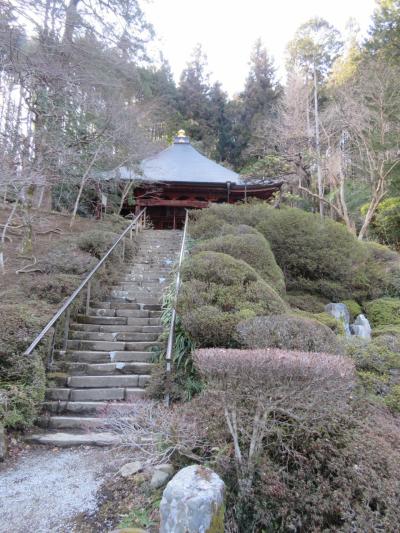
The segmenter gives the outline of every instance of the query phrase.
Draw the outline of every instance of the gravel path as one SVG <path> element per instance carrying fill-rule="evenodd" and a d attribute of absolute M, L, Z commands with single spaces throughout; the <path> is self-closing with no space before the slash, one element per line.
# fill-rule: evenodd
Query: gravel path
<path fill-rule="evenodd" d="M 87 449 L 54 449 L 36 448 L 28 451 L 13 464 L 0 468 L 0 533 L 25 533 L 29 531 L 37 533 L 64 533 L 72 531 L 67 522 L 76 514 L 82 512 L 93 512 L 96 508 L 96 493 L 103 479 L 102 475 L 107 461 L 103 451 L 91 448 Z"/>

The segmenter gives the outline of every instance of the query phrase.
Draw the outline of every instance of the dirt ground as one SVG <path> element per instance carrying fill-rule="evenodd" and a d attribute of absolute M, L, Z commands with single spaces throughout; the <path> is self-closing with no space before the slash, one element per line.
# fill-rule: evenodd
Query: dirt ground
<path fill-rule="evenodd" d="M 7 232 L 8 239 L 6 240 L 5 251 L 5 262 L 6 274 L 0 276 L 0 287 L 9 287 L 18 283 L 21 274 L 17 274 L 16 271 L 33 264 L 49 250 L 54 242 L 61 237 L 68 237 L 68 235 L 78 234 L 95 226 L 96 221 L 91 219 L 86 219 L 78 217 L 72 229 L 69 227 L 70 221 L 70 215 L 61 213 L 38 210 L 33 209 L 31 213 L 32 223 L 34 231 L 34 236 L 32 253 L 25 255 L 21 254 L 21 247 L 23 239 L 23 234 L 22 221 L 20 215 L 15 215 L 11 223 L 11 227 Z M 4 225 L 11 211 L 11 206 L 0 205 L 0 225 Z M 4 227 L 0 226 L 0 233 Z"/>

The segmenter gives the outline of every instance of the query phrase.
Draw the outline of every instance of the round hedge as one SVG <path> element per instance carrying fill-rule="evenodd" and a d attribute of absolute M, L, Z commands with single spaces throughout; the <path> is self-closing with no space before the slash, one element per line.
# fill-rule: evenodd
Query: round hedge
<path fill-rule="evenodd" d="M 380 298 L 364 304 L 366 314 L 373 327 L 396 325 L 400 325 L 400 298 Z"/>
<path fill-rule="evenodd" d="M 342 353 L 343 349 L 340 341 L 330 328 L 313 319 L 284 314 L 282 315 L 260 316 L 243 321 L 239 323 L 236 329 L 238 342 L 245 347 L 254 349 L 273 348 L 311 352 L 321 352 L 338 354 Z"/>
<path fill-rule="evenodd" d="M 186 260 L 182 269 L 182 276 L 183 282 L 179 295 L 177 309 L 186 330 L 193 339 L 201 346 L 230 346 L 234 344 L 233 332 L 237 323 L 245 318 L 260 315 L 283 313 L 289 308 L 276 291 L 259 276 L 256 271 L 243 261 L 235 259 L 229 255 L 217 252 L 199 252 Z"/>
<path fill-rule="evenodd" d="M 268 242 L 260 233 L 256 232 L 252 234 L 227 234 L 222 236 L 207 240 L 196 246 L 193 252 L 195 254 L 204 251 L 211 251 L 223 253 L 244 261 L 256 270 L 264 280 L 271 284 L 281 295 L 285 290 L 285 286 L 283 274 L 276 262 Z M 238 228 L 243 228 L 243 226 L 238 226 Z"/>

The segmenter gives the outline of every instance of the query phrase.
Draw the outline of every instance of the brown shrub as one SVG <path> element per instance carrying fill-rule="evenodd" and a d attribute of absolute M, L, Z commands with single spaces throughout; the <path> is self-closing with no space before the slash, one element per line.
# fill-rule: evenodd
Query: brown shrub
<path fill-rule="evenodd" d="M 195 358 L 198 368 L 208 386 L 192 407 L 206 429 L 214 455 L 209 461 L 222 476 L 227 486 L 227 531 L 396 531 L 400 518 L 398 478 L 400 474 L 400 429 L 398 420 L 362 401 L 357 400 L 353 365 L 348 359 L 338 356 L 270 350 L 213 350 L 197 351 Z"/>
<path fill-rule="evenodd" d="M 325 352 L 337 354 L 344 351 L 337 336 L 328 327 L 313 319 L 285 314 L 281 315 L 260 316 L 243 321 L 238 324 L 236 329 L 238 342 L 243 346 L 249 348 L 278 348 L 290 350 L 296 350 L 308 352 Z"/>

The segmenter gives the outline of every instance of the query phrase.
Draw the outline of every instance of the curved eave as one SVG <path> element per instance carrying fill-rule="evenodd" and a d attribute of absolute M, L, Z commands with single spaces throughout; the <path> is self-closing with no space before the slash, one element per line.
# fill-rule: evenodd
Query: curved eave
<path fill-rule="evenodd" d="M 220 187 L 226 189 L 228 182 L 199 182 L 185 181 L 163 180 L 158 181 L 142 180 L 143 181 L 139 184 L 144 186 L 148 184 L 157 184 L 178 187 L 176 186 L 205 187 Z M 276 181 L 271 183 L 252 185 L 247 184 L 239 183 L 241 184 L 231 182 L 230 187 L 231 190 L 240 191 L 248 191 L 246 192 L 255 191 L 253 192 L 279 188 L 283 185 L 283 181 Z"/>

